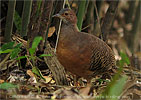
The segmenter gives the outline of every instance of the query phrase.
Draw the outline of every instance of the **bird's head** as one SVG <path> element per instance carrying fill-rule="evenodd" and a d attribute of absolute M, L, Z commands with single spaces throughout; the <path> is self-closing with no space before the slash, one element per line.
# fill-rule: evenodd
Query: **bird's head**
<path fill-rule="evenodd" d="M 61 9 L 59 13 L 53 16 L 53 17 L 57 17 L 63 20 L 64 23 L 72 24 L 76 24 L 77 23 L 77 19 L 76 15 L 73 10 L 72 10 L 68 8 L 63 8 L 65 9 Z"/>

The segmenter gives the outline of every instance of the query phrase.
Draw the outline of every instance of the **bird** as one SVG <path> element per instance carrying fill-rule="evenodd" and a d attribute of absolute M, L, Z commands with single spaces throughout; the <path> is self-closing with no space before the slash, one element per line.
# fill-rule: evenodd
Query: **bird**
<path fill-rule="evenodd" d="M 55 17 L 62 19 L 63 21 L 60 31 L 60 33 L 58 43 L 56 50 L 56 54 L 57 58 L 62 65 L 63 65 L 66 70 L 79 77 L 82 77 L 88 80 L 90 80 L 94 77 L 99 76 L 97 75 L 102 75 L 114 67 L 116 63 L 114 54 L 112 50 L 105 42 L 94 35 L 89 33 L 82 32 L 81 33 L 77 27 L 77 17 L 73 10 L 72 10 L 68 8 L 63 8 L 56 14 L 52 16 Z"/>

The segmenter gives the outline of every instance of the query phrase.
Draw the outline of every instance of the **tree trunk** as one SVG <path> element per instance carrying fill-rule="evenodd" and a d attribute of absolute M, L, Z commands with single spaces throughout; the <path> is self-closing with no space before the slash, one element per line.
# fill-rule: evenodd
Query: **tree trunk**
<path fill-rule="evenodd" d="M 47 31 L 50 21 L 50 17 L 52 10 L 53 4 L 53 0 L 49 1 L 45 0 L 44 2 L 44 6 L 42 15 L 41 20 L 40 27 L 38 35 L 43 37 L 43 40 L 45 40 L 45 38 Z M 43 41 L 41 41 L 39 47 L 39 49 L 42 53 L 44 45 Z"/>
<path fill-rule="evenodd" d="M 105 16 L 103 22 L 101 29 L 102 33 L 103 40 L 106 41 L 107 39 L 107 37 L 110 31 L 110 29 L 112 25 L 116 12 L 118 6 L 119 0 L 115 1 L 110 1 L 110 4 Z"/>
<path fill-rule="evenodd" d="M 66 74 L 64 68 L 60 63 L 57 58 L 53 50 L 50 45 L 51 44 L 47 44 L 46 47 L 46 49 L 44 51 L 45 54 L 49 54 L 53 55 L 49 57 L 48 56 L 46 57 L 44 57 L 45 62 L 48 66 L 52 73 L 57 85 L 69 85 L 66 78 Z"/>

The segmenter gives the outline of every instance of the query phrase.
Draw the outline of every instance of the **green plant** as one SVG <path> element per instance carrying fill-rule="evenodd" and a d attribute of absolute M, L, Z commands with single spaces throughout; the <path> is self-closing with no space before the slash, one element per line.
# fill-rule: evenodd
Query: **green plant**
<path fill-rule="evenodd" d="M 83 18 L 87 7 L 86 4 L 87 6 L 87 0 L 84 0 L 80 1 L 79 7 L 77 15 L 78 22 L 77 23 L 78 28 L 81 32 L 83 22 Z"/>
<path fill-rule="evenodd" d="M 0 89 L 5 89 L 6 90 L 14 88 L 18 88 L 18 85 L 15 85 L 11 83 L 7 83 L 5 82 L 1 84 L 0 85 Z"/>
<path fill-rule="evenodd" d="M 130 63 L 129 59 L 125 53 L 121 52 L 120 53 L 121 58 L 118 71 L 113 78 L 113 79 L 109 84 L 106 89 L 101 96 L 105 98 L 105 100 L 118 100 L 121 94 L 125 84 L 128 77 L 125 75 L 122 76 L 120 75 L 123 69 L 124 64 L 127 63 L 125 64 L 130 64 Z"/>
<path fill-rule="evenodd" d="M 15 44 L 15 42 L 10 42 L 3 45 L 2 46 L 0 49 L 0 54 L 2 54 L 7 53 L 5 54 L 9 53 L 10 55 L 10 59 L 14 59 L 19 60 L 25 58 L 27 58 L 30 63 L 32 67 L 32 71 L 41 78 L 44 79 L 40 71 L 36 66 L 35 62 L 38 57 L 34 54 L 36 53 L 36 49 L 38 46 L 41 40 L 43 40 L 43 38 L 41 37 L 35 37 L 35 38 L 32 43 L 32 47 L 28 49 L 29 55 L 21 56 L 17 55 L 20 53 L 21 49 L 19 48 L 23 45 L 21 43 Z M 39 57 L 51 56 L 53 55 L 47 54 L 41 54 Z"/>
<path fill-rule="evenodd" d="M 32 47 L 30 48 L 29 49 L 30 56 L 27 57 L 31 58 L 33 64 L 32 65 L 32 72 L 39 76 L 41 76 L 39 77 L 45 80 L 43 77 L 43 76 L 38 68 L 37 66 L 36 68 L 35 61 L 36 58 L 35 53 L 36 49 L 39 44 L 42 39 L 43 41 L 43 38 L 41 37 L 35 37 L 32 43 Z"/>
<path fill-rule="evenodd" d="M 23 44 L 19 43 L 15 45 L 15 42 L 9 42 L 3 45 L 2 46 L 0 49 L 0 54 L 7 53 L 11 54 L 10 55 L 10 58 L 13 59 L 17 57 L 21 50 L 20 48 L 22 45 Z"/>
<path fill-rule="evenodd" d="M 125 63 L 128 65 L 130 64 L 130 61 L 128 57 L 125 53 L 121 52 L 120 53 L 121 59 L 119 63 L 120 66 L 123 67 Z"/>
<path fill-rule="evenodd" d="M 32 43 L 32 47 L 30 48 L 29 49 L 29 53 L 30 55 L 23 56 L 19 57 L 19 59 L 26 58 L 30 61 L 30 60 L 33 62 L 30 63 L 32 67 L 32 72 L 34 73 L 41 78 L 45 80 L 43 77 L 43 76 L 38 68 L 39 67 L 36 67 L 35 61 L 37 58 L 35 55 L 36 50 L 41 40 L 43 40 L 43 38 L 39 36 L 40 37 L 35 37 Z M 53 55 L 47 54 L 42 54 L 38 57 L 52 56 Z"/>

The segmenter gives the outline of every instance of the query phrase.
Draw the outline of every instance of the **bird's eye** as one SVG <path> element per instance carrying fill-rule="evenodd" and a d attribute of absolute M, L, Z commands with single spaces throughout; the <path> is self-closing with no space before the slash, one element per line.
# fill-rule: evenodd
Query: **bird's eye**
<path fill-rule="evenodd" d="M 66 17 L 68 14 L 69 13 L 65 13 Z"/>

